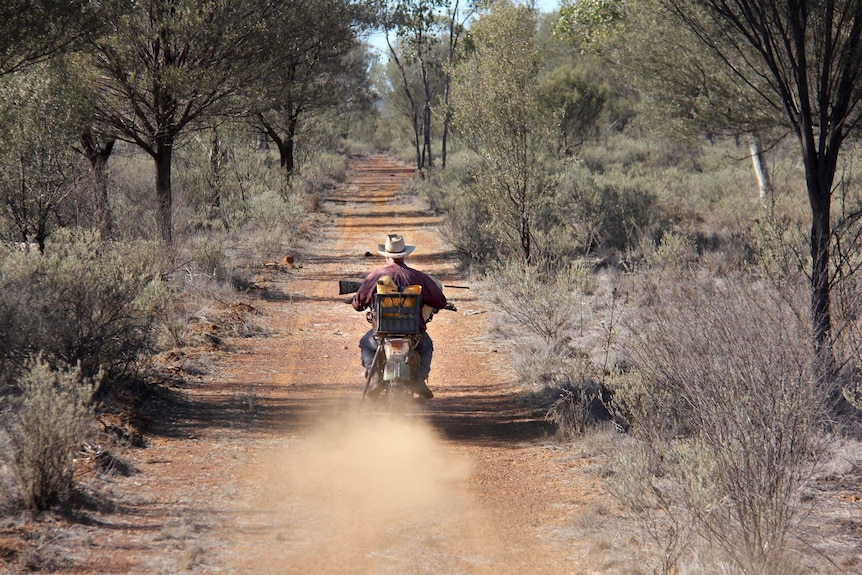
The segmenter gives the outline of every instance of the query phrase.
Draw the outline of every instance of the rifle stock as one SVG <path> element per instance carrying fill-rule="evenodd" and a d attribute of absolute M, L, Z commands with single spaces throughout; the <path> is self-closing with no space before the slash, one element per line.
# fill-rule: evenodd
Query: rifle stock
<path fill-rule="evenodd" d="M 354 293 L 358 291 L 361 285 L 361 282 L 346 280 L 339 280 L 339 295 Z"/>

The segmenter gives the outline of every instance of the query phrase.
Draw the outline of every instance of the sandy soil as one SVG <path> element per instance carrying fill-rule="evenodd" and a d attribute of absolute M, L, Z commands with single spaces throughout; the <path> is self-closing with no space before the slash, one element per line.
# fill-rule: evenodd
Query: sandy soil
<path fill-rule="evenodd" d="M 266 288 L 267 298 L 245 298 L 268 335 L 224 341 L 223 349 L 195 359 L 207 369 L 182 385 L 183 405 L 169 417 L 156 418 L 145 449 L 129 448 L 120 453 L 124 472 L 92 479 L 93 501 L 84 521 L 57 519 L 21 544 L 26 525 L 8 524 L 0 530 L 0 572 L 112 573 L 505 574 L 575 574 L 629 572 L 619 560 L 636 541 L 615 526 L 618 516 L 601 487 L 602 458 L 587 448 L 563 447 L 547 436 L 548 426 L 522 403 L 507 365 L 505 344 L 489 336 L 491 313 L 481 293 L 458 273 L 455 258 L 441 235 L 440 222 L 421 202 L 401 192 L 414 170 L 381 157 L 354 160 L 350 180 L 323 203 L 324 225 L 317 238 L 297 251 L 290 266 L 262 266 L 257 282 Z M 357 343 L 368 324 L 338 294 L 337 279 L 358 279 L 384 262 L 375 249 L 388 231 L 397 231 L 418 248 L 407 263 L 442 278 L 460 311 L 439 313 L 429 327 L 436 349 L 430 384 L 437 396 L 397 419 L 371 409 L 357 410 L 363 382 Z"/>

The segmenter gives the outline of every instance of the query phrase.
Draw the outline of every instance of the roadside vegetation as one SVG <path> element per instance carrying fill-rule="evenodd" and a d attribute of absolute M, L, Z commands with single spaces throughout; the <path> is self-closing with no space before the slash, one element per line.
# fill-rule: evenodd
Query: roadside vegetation
<path fill-rule="evenodd" d="M 385 151 L 418 168 L 413 190 L 444 216 L 445 233 L 464 266 L 498 310 L 496 330 L 511 343 L 511 368 L 530 404 L 569 442 L 604 433 L 620 434 L 608 451 L 607 489 L 639 524 L 647 573 L 852 573 L 862 561 L 862 550 L 848 540 L 859 521 L 817 512 L 849 484 L 856 502 L 862 462 L 856 449 L 862 430 L 862 332 L 859 325 L 862 212 L 858 144 L 860 32 L 814 18 L 800 42 L 816 69 L 823 54 L 841 54 L 826 65 L 843 83 L 812 73 L 813 87 L 785 75 L 762 47 L 795 45 L 777 37 L 798 14 L 776 11 L 764 22 L 732 21 L 717 29 L 720 3 L 707 0 L 565 1 L 558 13 L 541 14 L 518 2 L 304 0 L 286 3 L 246 0 L 228 3 L 150 0 L 143 2 L 8 2 L 0 10 L 0 434 L 0 511 L 33 515 L 76 508 L 76 460 L 142 442 L 150 402 L 168 397 L 172 381 L 207 369 L 196 348 L 220 349 L 224 337 L 260 335 L 253 298 L 282 296 L 268 291 L 264 274 L 286 272 L 314 224 L 321 198 L 344 179 L 350 155 Z M 385 30 L 386 59 L 376 59 L 361 39 L 372 29 Z M 798 104 L 802 87 L 818 94 L 831 113 Z M 827 3 L 857 19 L 858 1 Z M 806 537 L 817 526 L 837 535 L 821 542 Z M 768 36 L 750 45 L 751 29 Z"/>

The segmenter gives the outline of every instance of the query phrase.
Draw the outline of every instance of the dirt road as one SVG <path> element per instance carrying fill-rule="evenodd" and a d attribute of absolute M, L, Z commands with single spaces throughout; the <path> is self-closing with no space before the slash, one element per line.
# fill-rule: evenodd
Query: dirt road
<path fill-rule="evenodd" d="M 401 192 L 414 171 L 381 156 L 353 161 L 351 180 L 323 203 L 327 226 L 295 254 L 295 267 L 259 277 L 276 297 L 252 302 L 269 335 L 228 341 L 233 350 L 219 353 L 205 374 L 187 386 L 188 407 L 177 421 L 159 431 L 147 449 L 132 451 L 128 463 L 134 471 L 100 486 L 107 494 L 93 525 L 58 526 L 56 540 L 46 541 L 42 554 L 59 556 L 51 572 L 147 573 L 362 574 L 580 574 L 617 572 L 614 558 L 622 536 L 606 526 L 615 521 L 598 479 L 602 463 L 583 448 L 563 447 L 548 438 L 545 423 L 525 408 L 507 364 L 506 345 L 490 336 L 492 316 L 482 294 L 457 273 L 456 260 L 440 233 L 439 221 L 421 201 Z M 375 247 L 392 230 L 417 247 L 408 264 L 441 277 L 444 283 L 472 288 L 446 290 L 460 311 L 439 313 L 430 326 L 436 349 L 430 384 L 437 396 L 399 420 L 371 412 L 356 413 L 362 382 L 357 343 L 368 324 L 337 293 L 337 279 L 359 279 L 383 262 Z"/>
<path fill-rule="evenodd" d="M 306 573 L 579 573 L 578 549 L 564 536 L 576 508 L 595 496 L 595 486 L 576 485 L 567 469 L 580 463 L 569 461 L 545 436 L 547 428 L 528 413 L 513 394 L 505 353 L 488 334 L 488 304 L 472 289 L 447 289 L 448 296 L 456 300 L 459 313 L 439 313 L 429 328 L 436 346 L 431 385 L 438 396 L 401 422 L 367 413 L 354 417 L 362 379 L 356 343 L 367 328 L 362 316 L 337 298 L 337 279 L 359 278 L 384 262 L 375 249 L 388 231 L 397 231 L 418 247 L 407 263 L 439 276 L 446 284 L 468 287 L 440 233 L 438 220 L 414 198 L 398 193 L 413 171 L 377 157 L 355 162 L 351 182 L 325 204 L 324 209 L 334 217 L 323 242 L 308 246 L 300 273 L 293 273 L 287 287 L 294 304 L 280 307 L 285 322 L 278 326 L 279 341 L 259 342 L 270 348 L 266 367 L 251 355 L 244 357 L 274 375 L 274 385 L 265 392 L 305 416 L 284 423 L 285 438 L 260 455 L 243 491 L 255 493 L 247 508 L 267 511 L 242 517 L 231 560 L 240 572 Z M 245 371 L 234 363 L 232 374 Z"/>

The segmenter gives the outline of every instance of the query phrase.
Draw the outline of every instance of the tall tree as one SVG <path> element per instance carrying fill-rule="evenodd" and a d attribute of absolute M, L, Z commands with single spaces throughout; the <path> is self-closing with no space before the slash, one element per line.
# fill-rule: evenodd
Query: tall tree
<path fill-rule="evenodd" d="M 101 98 L 97 106 L 97 119 L 115 130 L 119 137 L 137 145 L 153 158 L 155 170 L 155 188 L 158 206 L 157 225 L 161 240 L 172 243 L 172 191 L 171 176 L 173 153 L 183 134 L 206 118 L 219 113 L 238 113 L 231 106 L 234 96 L 253 84 L 263 68 L 265 54 L 262 41 L 268 20 L 276 11 L 288 9 L 290 3 L 273 0 L 110 0 L 105 2 L 104 17 L 109 32 L 93 40 L 91 46 L 98 72 L 98 86 Z"/>
<path fill-rule="evenodd" d="M 554 117 L 542 103 L 537 80 L 540 66 L 539 55 L 533 41 L 536 28 L 535 11 L 508 0 L 500 0 L 494 3 L 490 11 L 481 15 L 472 28 L 473 52 L 455 68 L 453 75 L 453 128 L 465 143 L 480 156 L 483 168 L 478 175 L 480 193 L 486 194 L 488 208 L 493 213 L 502 233 L 520 252 L 525 262 L 529 263 L 533 256 L 533 225 L 544 191 L 544 174 L 549 156 L 552 152 Z"/>
<path fill-rule="evenodd" d="M 368 66 L 364 51 L 360 51 L 358 36 L 371 22 L 372 14 L 365 3 L 352 0 L 293 0 L 289 10 L 281 10 L 269 22 L 268 62 L 274 63 L 261 78 L 260 89 L 250 99 L 250 108 L 256 111 L 253 119 L 273 141 L 279 150 L 281 166 L 289 178 L 295 167 L 295 143 L 303 121 L 311 120 L 317 114 L 340 107 L 345 112 L 354 104 L 368 100 L 367 77 Z"/>
<path fill-rule="evenodd" d="M 409 114 L 412 128 L 417 167 L 421 171 L 433 167 L 432 141 L 432 105 L 437 94 L 439 75 L 435 73 L 442 63 L 437 56 L 444 22 L 441 12 L 447 0 L 395 0 L 385 3 L 382 19 L 391 63 L 395 65 L 399 75 L 400 86 L 409 105 Z M 417 76 L 418 83 L 413 82 L 412 74 Z"/>

